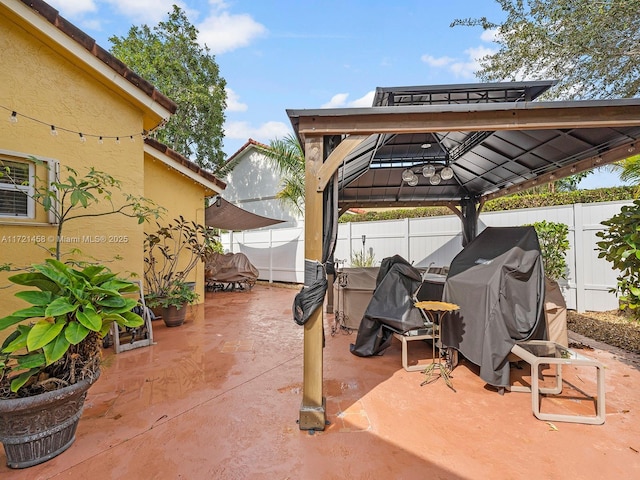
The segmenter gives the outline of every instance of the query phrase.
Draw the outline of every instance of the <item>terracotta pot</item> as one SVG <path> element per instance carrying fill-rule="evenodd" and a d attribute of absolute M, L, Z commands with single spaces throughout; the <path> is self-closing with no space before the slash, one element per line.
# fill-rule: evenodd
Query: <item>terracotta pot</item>
<path fill-rule="evenodd" d="M 3 443 L 7 459 L 7 465 L 11 468 L 25 468 L 42 463 L 60 454 L 70 447 L 75 440 L 75 433 L 83 408 L 88 389 L 99 377 L 100 372 L 92 379 L 86 379 L 67 387 L 30 397 L 0 400 L 0 441 Z"/>
<path fill-rule="evenodd" d="M 186 309 L 187 311 L 186 304 L 179 309 L 177 307 L 173 306 L 166 307 L 162 309 L 162 318 L 164 322 L 167 327 L 172 327 L 179 326 L 183 324 L 186 316 Z"/>
<path fill-rule="evenodd" d="M 150 308 L 153 313 L 155 318 L 152 320 L 158 320 L 162 318 L 162 312 L 163 308 L 160 306 L 156 306 L 154 307 L 150 307 Z"/>

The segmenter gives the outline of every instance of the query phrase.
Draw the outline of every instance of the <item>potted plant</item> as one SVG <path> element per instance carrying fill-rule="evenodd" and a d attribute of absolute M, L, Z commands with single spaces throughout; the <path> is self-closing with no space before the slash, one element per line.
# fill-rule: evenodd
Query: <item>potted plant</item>
<path fill-rule="evenodd" d="M 121 183 L 108 174 L 91 168 L 85 176 L 79 177 L 75 170 L 67 167 L 68 177 L 49 184 L 41 182 L 27 195 L 53 216 L 57 225 L 57 239 L 55 248 L 45 249 L 53 256 L 7 279 L 13 284 L 33 288 L 14 294 L 30 305 L 0 319 L 0 333 L 9 332 L 0 349 L 0 440 L 4 445 L 8 467 L 23 468 L 44 462 L 65 451 L 75 441 L 75 433 L 88 389 L 100 376 L 101 340 L 114 322 L 124 327 L 139 327 L 144 323 L 142 318 L 131 310 L 139 303 L 126 295 L 140 290 L 137 284 L 120 278 L 104 266 L 75 261 L 62 262 L 61 241 L 65 222 L 82 218 L 116 214 L 137 218 L 140 224 L 152 215 L 159 216 L 160 210 L 150 200 L 126 194 L 120 207 L 113 201 L 115 190 L 120 190 Z M 10 169 L 0 161 L 0 175 L 15 183 Z M 106 200 L 107 209 L 97 208 L 100 200 Z"/>
<path fill-rule="evenodd" d="M 137 284 L 119 278 L 103 266 L 87 266 L 80 269 L 53 259 L 47 259 L 44 263 L 32 266 L 34 271 L 11 276 L 9 279 L 13 284 L 37 288 L 16 293 L 16 296 L 32 305 L 0 319 L 0 330 L 15 328 L 3 343 L 0 358 L 0 439 L 4 445 L 9 467 L 24 468 L 47 460 L 64 451 L 73 443 L 85 396 L 89 387 L 100 376 L 101 340 L 115 322 L 125 327 L 137 327 L 143 325 L 143 319 L 131 311 L 139 302 L 123 295 L 138 290 Z"/>
<path fill-rule="evenodd" d="M 145 303 L 154 310 L 155 317 L 164 316 L 162 309 L 167 302 L 172 302 L 168 297 L 178 291 L 182 291 L 186 282 L 193 290 L 194 282 L 187 282 L 187 277 L 200 262 L 204 262 L 206 257 L 215 247 L 218 242 L 214 237 L 212 228 L 200 225 L 192 221 L 187 221 L 181 216 L 167 225 L 157 224 L 157 231 L 145 234 L 144 248 L 145 252 L 145 269 L 144 274 L 146 291 L 145 296 Z"/>
<path fill-rule="evenodd" d="M 199 296 L 194 290 L 192 286 L 185 282 L 177 280 L 172 283 L 160 301 L 162 309 L 162 318 L 166 326 L 171 327 L 183 325 L 186 315 L 186 306 L 194 303 L 198 300 Z"/>

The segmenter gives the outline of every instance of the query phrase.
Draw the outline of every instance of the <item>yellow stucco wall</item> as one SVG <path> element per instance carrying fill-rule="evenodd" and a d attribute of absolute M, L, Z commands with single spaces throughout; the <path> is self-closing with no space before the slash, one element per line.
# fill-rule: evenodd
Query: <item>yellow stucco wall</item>
<path fill-rule="evenodd" d="M 0 159 L 35 157 L 54 160 L 60 163 L 61 177 L 65 179 L 65 166 L 73 167 L 82 176 L 90 167 L 107 172 L 122 182 L 124 192 L 135 195 L 144 195 L 157 199 L 169 209 L 169 215 L 181 214 L 187 218 L 204 222 L 203 187 L 166 167 L 146 169 L 143 138 L 143 112 L 126 99 L 116 94 L 59 54 L 52 43 L 44 42 L 0 14 L 0 107 L 0 146 Z M 145 225 L 139 225 L 136 220 L 118 214 L 70 221 L 62 233 L 65 240 L 62 250 L 80 249 L 82 258 L 103 261 L 115 272 L 143 277 L 143 241 Z M 48 217 L 40 210 L 35 219 L 18 221 L 0 218 L 0 265 L 26 266 L 44 260 L 48 254 L 33 241 L 38 240 L 46 249 L 54 245 L 56 227 L 47 223 Z M 27 305 L 12 295 L 19 290 L 7 281 L 8 273 L 0 271 L 0 318 Z M 18 123 L 8 122 L 12 110 L 18 112 Z M 122 196 L 114 195 L 114 205 L 121 206 Z M 77 131 L 88 135 L 86 143 L 81 142 Z M 59 135 L 52 137 L 50 125 L 55 125 Z M 203 278 L 202 267 L 193 277 Z M 105 137 L 102 143 L 90 135 Z M 107 137 L 121 136 L 119 143 Z M 145 180 L 146 172 L 154 178 Z M 202 295 L 203 287 L 201 280 L 199 287 Z"/>
<path fill-rule="evenodd" d="M 149 155 L 145 155 L 144 187 L 144 195 L 166 209 L 163 219 L 159 220 L 159 224 L 176 223 L 172 220 L 181 216 L 186 220 L 204 225 L 205 221 L 204 201 L 205 189 L 191 179 L 177 173 L 162 162 Z M 196 292 L 200 295 L 200 303 L 204 300 L 204 264 L 200 261 L 197 266 L 189 275 L 188 280 L 197 282 Z M 153 221 L 144 227 L 146 231 L 153 231 L 157 229 L 157 224 Z"/>

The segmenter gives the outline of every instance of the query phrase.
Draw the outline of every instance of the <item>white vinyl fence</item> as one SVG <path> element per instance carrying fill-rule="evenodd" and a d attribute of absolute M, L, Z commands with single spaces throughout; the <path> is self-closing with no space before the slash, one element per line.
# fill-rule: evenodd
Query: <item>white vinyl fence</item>
<path fill-rule="evenodd" d="M 544 220 L 568 225 L 570 249 L 567 253 L 568 272 L 566 281 L 559 281 L 569 309 L 602 311 L 617 308 L 618 303 L 615 295 L 608 290 L 616 285 L 616 273 L 608 262 L 599 258 L 596 249 L 596 232 L 604 229 L 600 222 L 617 214 L 622 206 L 631 202 L 605 202 L 486 213 L 480 214 L 478 232 L 489 226 L 519 226 Z M 336 260 L 345 260 L 345 266 L 349 266 L 353 252 L 373 252 L 377 266 L 383 258 L 398 254 L 418 267 L 439 266 L 449 265 L 451 261 L 462 248 L 461 221 L 456 215 L 450 216 L 339 224 L 337 245 L 335 255 Z M 304 226 L 293 228 L 269 229 L 224 234 L 221 239 L 225 250 L 244 253 L 259 271 L 261 280 L 298 283 L 304 283 Z"/>

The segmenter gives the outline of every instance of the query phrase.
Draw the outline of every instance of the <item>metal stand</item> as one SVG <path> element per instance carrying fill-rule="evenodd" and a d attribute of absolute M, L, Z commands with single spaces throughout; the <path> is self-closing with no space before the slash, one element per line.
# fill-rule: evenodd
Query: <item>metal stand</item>
<path fill-rule="evenodd" d="M 446 353 L 445 356 L 445 363 L 442 363 L 442 338 L 444 323 L 440 317 L 444 313 L 445 315 L 449 312 L 423 308 L 421 309 L 427 314 L 434 326 L 438 326 L 440 344 L 438 357 L 436 363 L 436 352 L 435 339 L 432 340 L 432 363 L 427 366 L 422 372 L 426 377 L 421 386 L 431 383 L 441 377 L 445 380 L 446 385 L 455 392 L 456 391 L 452 384 L 451 378 L 452 378 L 451 372 L 453 367 L 452 361 Z M 432 378 L 437 373 L 438 377 Z"/>
<path fill-rule="evenodd" d="M 127 329 L 124 333 L 120 331 L 119 325 L 115 322 L 112 324 L 111 333 L 113 337 L 115 353 L 119 353 L 141 347 L 153 345 L 153 335 L 150 315 L 145 303 L 142 283 L 139 279 L 133 281 L 139 285 L 140 304 L 142 305 L 142 316 L 144 323 L 142 326 L 135 329 Z M 121 336 L 125 334 L 130 338 L 127 342 L 123 344 Z"/>

